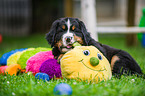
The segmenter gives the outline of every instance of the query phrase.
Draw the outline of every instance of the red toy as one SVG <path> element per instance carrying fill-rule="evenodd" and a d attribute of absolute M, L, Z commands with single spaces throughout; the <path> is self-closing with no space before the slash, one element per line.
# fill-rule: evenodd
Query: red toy
<path fill-rule="evenodd" d="M 0 74 L 4 74 L 6 69 L 8 66 L 0 66 Z"/>
<path fill-rule="evenodd" d="M 0 44 L 2 41 L 2 35 L 0 33 Z"/>

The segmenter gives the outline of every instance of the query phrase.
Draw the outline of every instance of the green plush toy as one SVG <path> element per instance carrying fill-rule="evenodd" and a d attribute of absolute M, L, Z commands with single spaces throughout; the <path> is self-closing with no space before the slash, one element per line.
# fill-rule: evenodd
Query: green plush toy
<path fill-rule="evenodd" d="M 61 60 L 61 67 L 62 75 L 64 78 L 80 80 L 85 81 L 87 80 L 89 82 L 94 82 L 98 83 L 99 81 L 106 80 L 110 79 L 112 76 L 111 68 L 109 63 L 105 56 L 95 47 L 93 46 L 82 46 L 78 45 L 73 49 L 64 54 Z"/>
<path fill-rule="evenodd" d="M 34 55 L 39 52 L 46 51 L 50 51 L 51 49 L 52 48 L 48 48 L 38 47 L 40 48 L 36 48 L 32 50 L 28 50 L 22 53 L 17 62 L 17 64 L 20 64 L 21 68 L 21 69 L 25 69 L 27 60 Z"/>
<path fill-rule="evenodd" d="M 74 42 L 73 45 L 73 47 L 80 46 L 82 45 L 77 42 Z"/>
<path fill-rule="evenodd" d="M 9 66 L 13 64 L 17 64 L 17 62 L 19 59 L 22 53 L 23 54 L 25 52 L 29 50 L 34 50 L 36 48 L 29 48 L 25 50 L 20 52 L 17 52 L 11 55 L 7 60 L 7 66 Z"/>

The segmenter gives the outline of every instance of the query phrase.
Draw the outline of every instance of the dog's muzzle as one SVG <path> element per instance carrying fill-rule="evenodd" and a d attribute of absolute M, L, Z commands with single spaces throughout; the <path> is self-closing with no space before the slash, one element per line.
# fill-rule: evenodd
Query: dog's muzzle
<path fill-rule="evenodd" d="M 74 34 L 72 33 L 67 33 L 65 34 L 64 34 L 62 38 L 63 44 L 64 47 L 68 47 L 74 43 L 75 42 L 74 38 Z"/>
<path fill-rule="evenodd" d="M 64 34 L 62 38 L 62 43 L 61 50 L 63 53 L 68 51 L 73 48 L 72 44 L 75 42 L 74 35 L 73 33 L 68 33 L 70 34 Z"/>
<path fill-rule="evenodd" d="M 69 36 L 66 36 L 65 39 L 67 43 L 71 42 L 71 41 L 73 37 Z"/>

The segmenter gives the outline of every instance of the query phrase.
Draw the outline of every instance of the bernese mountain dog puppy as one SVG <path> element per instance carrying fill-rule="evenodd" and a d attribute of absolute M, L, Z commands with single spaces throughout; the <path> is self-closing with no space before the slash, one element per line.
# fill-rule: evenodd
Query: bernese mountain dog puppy
<path fill-rule="evenodd" d="M 75 42 L 77 42 L 81 44 L 83 46 L 88 46 L 92 45 L 99 49 L 104 55 L 107 58 L 111 65 L 110 64 L 111 68 L 113 74 L 121 74 L 121 75 L 125 73 L 126 74 L 143 74 L 140 67 L 139 66 L 135 60 L 126 52 L 122 50 L 110 47 L 110 46 L 102 44 L 96 41 L 91 37 L 89 32 L 87 32 L 87 30 L 83 22 L 76 18 L 61 18 L 55 21 L 54 21 L 49 32 L 49 33 L 46 34 L 46 38 L 49 44 L 53 47 L 52 51 L 55 59 L 57 59 L 59 63 L 59 61 L 63 55 L 65 53 L 73 48 L 72 44 Z"/>

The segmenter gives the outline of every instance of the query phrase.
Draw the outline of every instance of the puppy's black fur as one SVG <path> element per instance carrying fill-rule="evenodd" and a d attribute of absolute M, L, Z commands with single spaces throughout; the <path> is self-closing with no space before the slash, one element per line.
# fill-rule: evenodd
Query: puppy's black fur
<path fill-rule="evenodd" d="M 53 54 L 55 57 L 59 57 L 61 53 L 57 46 L 54 45 L 60 40 L 62 35 L 64 31 L 59 27 L 62 26 L 64 24 L 66 19 L 68 19 L 72 20 L 72 21 L 76 27 L 76 31 L 75 29 L 74 32 L 77 36 L 82 38 L 83 42 L 82 46 L 88 46 L 92 45 L 99 49 L 104 55 L 107 58 L 111 65 L 112 73 L 115 74 L 133 74 L 143 74 L 140 67 L 139 66 L 135 60 L 126 52 L 122 50 L 110 47 L 110 46 L 102 44 L 96 41 L 91 37 L 89 32 L 87 32 L 86 28 L 83 22 L 79 20 L 76 18 L 60 18 L 53 23 L 49 33 L 46 36 L 46 38 L 48 42 L 53 48 Z"/>

